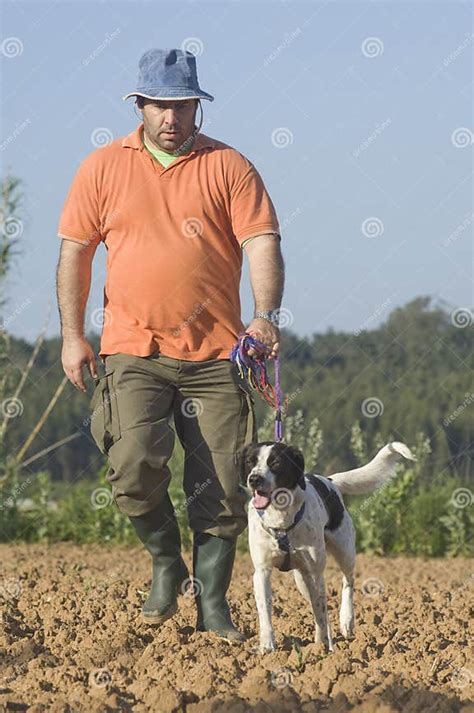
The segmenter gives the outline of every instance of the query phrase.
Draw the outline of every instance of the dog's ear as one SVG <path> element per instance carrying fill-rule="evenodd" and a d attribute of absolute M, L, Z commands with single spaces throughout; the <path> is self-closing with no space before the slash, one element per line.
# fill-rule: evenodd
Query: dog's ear
<path fill-rule="evenodd" d="M 304 482 L 305 463 L 303 453 L 297 448 L 293 446 L 285 446 L 284 456 L 290 466 L 292 474 L 292 478 L 294 481 L 294 485 L 300 484 L 303 479 Z"/>
<path fill-rule="evenodd" d="M 297 487 L 304 475 L 304 468 L 305 466 L 303 453 L 297 448 L 280 442 L 275 443 L 269 455 L 268 464 L 271 471 L 275 474 L 277 487 L 293 489 Z"/>
<path fill-rule="evenodd" d="M 255 452 L 257 448 L 255 444 L 250 443 L 243 446 L 237 453 L 237 460 L 238 466 L 240 473 L 240 481 L 242 485 L 247 486 L 247 479 L 250 472 L 254 464 L 252 456 Z"/>

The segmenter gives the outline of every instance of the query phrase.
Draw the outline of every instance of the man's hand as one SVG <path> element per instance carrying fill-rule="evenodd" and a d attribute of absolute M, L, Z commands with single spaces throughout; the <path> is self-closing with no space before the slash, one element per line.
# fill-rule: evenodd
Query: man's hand
<path fill-rule="evenodd" d="M 265 353 L 266 357 L 270 359 L 274 358 L 278 355 L 280 346 L 280 332 L 278 327 L 268 320 L 263 318 L 254 318 L 245 331 L 256 339 L 262 342 L 267 348 Z M 247 351 L 249 356 L 253 356 L 258 353 L 255 349 L 251 348 Z"/>
<path fill-rule="evenodd" d="M 61 356 L 63 369 L 68 378 L 75 387 L 84 392 L 88 392 L 84 383 L 82 369 L 83 365 L 87 364 L 90 373 L 93 378 L 97 378 L 98 374 L 93 350 L 85 337 L 68 337 L 63 339 L 62 355 Z"/>

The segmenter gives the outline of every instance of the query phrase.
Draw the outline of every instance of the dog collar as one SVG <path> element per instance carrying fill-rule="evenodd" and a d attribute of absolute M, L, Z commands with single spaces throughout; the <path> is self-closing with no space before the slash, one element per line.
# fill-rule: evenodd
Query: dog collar
<path fill-rule="evenodd" d="M 281 571 L 288 571 L 293 569 L 290 558 L 290 548 L 288 536 L 288 532 L 290 531 L 299 523 L 303 516 L 305 508 L 305 503 L 304 501 L 296 514 L 293 523 L 287 528 L 276 528 L 265 526 L 264 521 L 263 523 L 264 510 L 261 511 L 257 509 L 257 511 L 262 521 L 262 528 L 277 540 L 278 546 L 284 553 L 284 558 L 282 564 L 277 568 Z"/>

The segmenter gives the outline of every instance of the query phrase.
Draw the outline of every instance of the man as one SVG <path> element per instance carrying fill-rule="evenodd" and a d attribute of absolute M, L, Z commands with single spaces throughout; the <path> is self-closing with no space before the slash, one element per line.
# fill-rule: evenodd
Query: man
<path fill-rule="evenodd" d="M 199 87 L 194 54 L 177 50 L 150 49 L 141 57 L 137 89 L 123 98 L 134 96 L 144 120 L 135 131 L 89 154 L 80 165 L 67 196 L 57 231 L 62 240 L 57 285 L 61 321 L 63 369 L 75 387 L 86 392 L 81 368 L 86 365 L 96 382 L 92 403 L 91 433 L 100 450 L 109 457 L 108 479 L 118 510 L 127 515 L 152 558 L 153 576 L 150 594 L 142 609 L 145 621 L 158 625 L 177 612 L 177 596 L 190 578 L 181 554 L 180 532 L 167 490 L 171 477 L 167 463 L 172 454 L 175 435 L 170 419 L 185 450 L 184 486 L 189 523 L 193 533 L 193 578 L 198 630 L 212 631 L 228 639 L 241 640 L 245 637 L 233 625 L 226 596 L 235 557 L 236 538 L 246 528 L 246 493 L 239 484 L 237 454 L 244 444 L 257 439 L 253 398 L 230 360 L 230 351 L 245 326 L 241 323 L 239 293 L 243 248 L 248 256 L 256 309 L 255 317 L 245 331 L 260 338 L 272 359 L 278 352 L 280 339 L 275 312 L 281 305 L 284 267 L 279 245 L 279 227 L 273 204 L 255 167 L 235 149 L 200 133 L 194 119 L 201 99 L 214 100 Z M 104 242 L 108 252 L 100 354 L 106 373 L 98 378 L 93 351 L 84 336 L 84 314 L 90 287 L 92 258 L 99 243 Z"/>

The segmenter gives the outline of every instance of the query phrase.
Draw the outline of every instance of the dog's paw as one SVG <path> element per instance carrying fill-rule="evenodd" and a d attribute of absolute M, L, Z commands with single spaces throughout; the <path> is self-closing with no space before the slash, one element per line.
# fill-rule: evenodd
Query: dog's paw
<path fill-rule="evenodd" d="M 342 635 L 345 639 L 350 639 L 354 638 L 354 628 L 353 623 L 345 623 L 341 622 L 340 627 L 340 631 Z"/>
<path fill-rule="evenodd" d="M 319 655 L 322 654 L 328 654 L 334 652 L 334 648 L 333 644 L 332 639 L 328 639 L 327 637 L 322 638 L 316 634 L 313 646 L 313 651 Z"/>
<path fill-rule="evenodd" d="M 308 653 L 312 657 L 317 660 L 320 660 L 333 653 L 334 653 L 334 649 L 332 645 L 330 647 L 327 643 L 312 641 L 305 649 Z"/>
<path fill-rule="evenodd" d="M 260 654 L 263 654 L 273 652 L 276 650 L 276 645 L 275 641 L 273 637 L 269 637 L 260 641 L 259 650 Z"/>
<path fill-rule="evenodd" d="M 339 623 L 339 628 L 342 635 L 345 639 L 349 639 L 353 638 L 354 634 L 354 616 L 353 611 L 349 610 L 344 611 L 343 609 L 340 616 Z"/>

